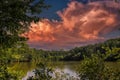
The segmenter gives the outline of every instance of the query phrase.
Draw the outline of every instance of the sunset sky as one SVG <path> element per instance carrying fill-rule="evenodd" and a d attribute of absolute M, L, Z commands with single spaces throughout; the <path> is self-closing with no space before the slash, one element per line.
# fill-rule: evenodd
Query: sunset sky
<path fill-rule="evenodd" d="M 120 37 L 120 29 L 119 31 L 120 25 L 120 14 L 118 11 L 120 8 L 120 3 L 117 3 L 112 0 L 48 0 L 44 1 L 48 4 L 52 5 L 52 7 L 48 10 L 44 10 L 42 14 L 37 15 L 37 16 L 45 18 L 43 19 L 37 23 L 32 22 L 31 24 L 30 31 L 25 33 L 28 38 L 29 38 L 28 43 L 30 46 L 39 49 L 46 49 L 53 50 L 66 49 L 70 49 L 79 46 L 87 45 L 88 44 L 92 44 L 98 42 L 104 41 L 108 39 L 119 37 Z"/>

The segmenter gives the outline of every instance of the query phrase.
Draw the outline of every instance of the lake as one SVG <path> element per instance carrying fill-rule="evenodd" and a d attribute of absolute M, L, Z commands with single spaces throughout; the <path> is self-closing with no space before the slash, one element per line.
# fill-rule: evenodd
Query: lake
<path fill-rule="evenodd" d="M 50 74 L 53 78 L 57 78 L 54 80 L 68 80 L 66 79 L 71 80 L 80 80 L 79 76 L 80 64 L 82 62 L 77 61 L 71 62 L 72 61 L 68 62 L 46 62 L 48 61 L 44 62 L 44 63 L 47 68 L 50 68 L 54 71 L 52 72 L 54 73 Z M 29 77 L 34 76 L 34 72 L 33 72 L 37 66 L 35 65 L 38 63 L 32 62 L 33 63 L 25 62 L 19 62 L 17 63 L 13 63 L 9 64 L 9 67 L 8 68 L 10 72 L 18 75 L 20 79 L 21 78 L 23 80 L 25 80 Z M 115 69 L 120 70 L 119 65 L 120 67 L 120 62 L 106 62 L 106 65 L 110 66 L 110 67 Z"/>

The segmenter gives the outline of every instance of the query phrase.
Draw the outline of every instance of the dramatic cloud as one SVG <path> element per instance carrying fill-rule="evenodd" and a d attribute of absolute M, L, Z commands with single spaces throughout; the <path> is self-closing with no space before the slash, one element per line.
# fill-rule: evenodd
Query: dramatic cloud
<path fill-rule="evenodd" d="M 56 13 L 60 16 L 61 20 L 62 21 L 44 19 L 40 21 L 37 23 L 31 23 L 31 26 L 30 31 L 25 33 L 29 39 L 28 43 L 29 43 L 30 46 L 38 48 L 49 49 L 60 49 L 62 48 L 69 49 L 76 46 L 80 46 L 97 42 L 101 41 L 114 37 L 119 37 L 119 34 L 120 32 L 116 30 L 119 28 L 120 28 L 120 13 L 118 13 L 118 9 L 120 9 L 120 4 L 110 1 L 95 2 L 91 2 L 87 4 L 83 4 L 79 2 L 75 1 L 73 1 L 69 3 L 67 9 L 66 7 L 63 11 L 59 11 Z M 113 32 L 115 35 L 110 36 Z"/>

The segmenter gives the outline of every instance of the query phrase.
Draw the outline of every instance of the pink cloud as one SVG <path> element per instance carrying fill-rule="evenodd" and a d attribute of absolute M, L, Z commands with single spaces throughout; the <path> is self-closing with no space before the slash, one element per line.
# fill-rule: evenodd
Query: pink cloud
<path fill-rule="evenodd" d="M 61 11 L 59 11 L 56 13 L 60 16 L 61 20 L 61 21 L 44 19 L 36 23 L 31 23 L 31 26 L 30 31 L 25 33 L 29 39 L 28 43 L 33 47 L 48 49 L 52 49 L 71 48 L 77 46 L 79 46 L 96 42 L 108 39 L 104 36 L 119 28 L 118 27 L 120 18 L 118 15 L 117 10 L 118 10 L 120 5 L 118 3 L 110 2 L 112 1 L 100 2 L 93 2 L 86 4 L 82 4 L 79 2 L 75 1 L 71 1 L 68 5 L 68 7 Z"/>

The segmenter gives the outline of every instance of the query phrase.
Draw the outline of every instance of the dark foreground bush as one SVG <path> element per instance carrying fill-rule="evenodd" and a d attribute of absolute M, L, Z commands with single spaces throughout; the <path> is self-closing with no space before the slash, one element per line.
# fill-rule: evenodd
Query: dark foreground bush
<path fill-rule="evenodd" d="M 118 71 L 113 70 L 107 66 L 106 67 L 105 63 L 103 59 L 98 57 L 99 56 L 94 55 L 90 58 L 84 58 L 86 59 L 82 62 L 81 66 L 80 75 L 81 80 L 120 80 L 120 72 Z"/>

